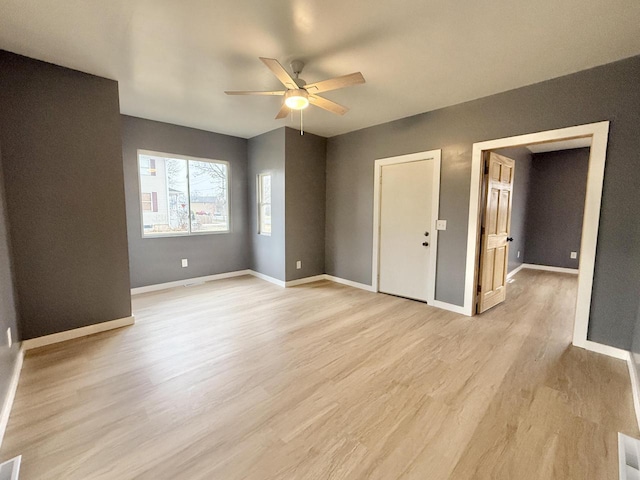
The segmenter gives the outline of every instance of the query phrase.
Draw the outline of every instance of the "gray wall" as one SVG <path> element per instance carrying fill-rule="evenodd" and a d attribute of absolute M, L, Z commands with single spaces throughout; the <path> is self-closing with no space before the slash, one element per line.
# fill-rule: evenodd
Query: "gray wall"
<path fill-rule="evenodd" d="M 19 338 L 16 309 L 9 235 L 4 192 L 4 182 L 1 165 L 1 151 L 0 154 L 0 411 L 7 398 L 13 370 L 19 352 L 19 343 L 14 344 L 12 348 L 8 348 L 6 333 L 7 329 L 11 328 L 13 340 L 17 342 Z"/>
<path fill-rule="evenodd" d="M 22 339 L 26 339 L 129 316 L 131 312 L 124 195 L 118 85 L 113 81 L 0 51 L 0 136 L 15 279 Z"/>
<path fill-rule="evenodd" d="M 512 148 L 495 150 L 498 153 L 507 156 L 515 161 L 511 224 L 510 235 L 513 239 L 509 246 L 508 271 L 509 273 L 524 263 L 525 253 L 525 248 L 527 209 L 529 195 L 532 155 L 529 150 L 523 147 Z"/>
<path fill-rule="evenodd" d="M 326 250 L 326 270 L 329 274 L 366 284 L 371 284 L 371 266 L 374 159 L 433 149 L 442 149 L 440 218 L 448 220 L 447 231 L 440 232 L 437 268 L 436 299 L 456 305 L 463 305 L 472 143 L 481 141 L 605 120 L 611 121 L 592 302 L 589 339 L 628 350 L 638 308 L 638 292 L 640 285 L 640 247 L 636 235 L 637 213 L 640 203 L 637 187 L 640 182 L 640 171 L 637 167 L 640 148 L 638 129 L 640 122 L 640 56 L 488 97 L 330 138 L 327 149 Z"/>
<path fill-rule="evenodd" d="M 525 263 L 534 264 L 578 269 L 579 263 L 580 245 L 581 239 L 590 148 L 577 149 L 536 154 L 533 156 L 530 192 L 527 213 L 526 246 Z M 578 252 L 578 259 L 570 259 L 570 251 Z"/>
<path fill-rule="evenodd" d="M 124 162 L 129 253 L 131 266 L 130 275 L 132 287 L 137 287 L 245 269 L 249 268 L 247 213 L 247 140 L 235 137 L 122 115 L 122 145 Z M 228 161 L 230 165 L 230 199 L 231 233 L 226 233 L 180 237 L 142 238 L 137 157 L 138 149 Z M 182 269 L 181 258 L 188 258 L 188 267 Z"/>
<path fill-rule="evenodd" d="M 324 248 L 325 244 L 326 152 L 326 138 L 306 133 L 302 136 L 298 130 L 285 128 L 285 157 L 286 249 L 286 281 L 323 274 L 325 266 Z M 302 269 L 296 269 L 296 260 L 302 260 Z"/>
<path fill-rule="evenodd" d="M 250 269 L 282 281 L 286 280 L 285 266 L 286 262 L 285 249 L 285 145 L 286 130 L 284 127 L 250 139 L 248 144 L 249 170 L 248 178 L 249 216 L 251 258 Z M 257 212 L 257 176 L 261 173 L 272 173 L 272 232 L 271 236 L 258 235 Z"/>

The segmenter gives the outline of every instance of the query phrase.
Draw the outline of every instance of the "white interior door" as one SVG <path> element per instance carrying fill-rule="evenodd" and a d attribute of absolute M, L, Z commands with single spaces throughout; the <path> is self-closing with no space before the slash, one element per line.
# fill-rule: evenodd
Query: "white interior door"
<path fill-rule="evenodd" d="M 421 160 L 381 166 L 380 205 L 379 271 L 378 290 L 382 292 L 418 300 L 425 301 L 429 300 L 430 278 L 430 269 L 435 268 L 431 261 L 431 250 L 432 239 L 435 233 L 432 229 L 432 202 L 434 167 L 434 160 Z"/>

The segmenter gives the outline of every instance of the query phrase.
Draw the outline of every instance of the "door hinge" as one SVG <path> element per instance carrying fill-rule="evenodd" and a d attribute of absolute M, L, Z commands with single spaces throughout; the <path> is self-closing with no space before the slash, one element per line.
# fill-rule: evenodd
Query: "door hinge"
<path fill-rule="evenodd" d="M 489 173 L 489 164 L 490 163 L 486 162 L 485 163 L 484 173 L 485 175 Z"/>

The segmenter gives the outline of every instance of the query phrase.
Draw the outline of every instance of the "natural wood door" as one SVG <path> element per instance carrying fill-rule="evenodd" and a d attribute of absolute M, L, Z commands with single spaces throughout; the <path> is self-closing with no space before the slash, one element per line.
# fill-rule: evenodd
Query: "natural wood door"
<path fill-rule="evenodd" d="M 383 166 L 381 171 L 380 214 L 379 292 L 382 292 L 422 301 L 428 301 L 430 264 L 432 195 L 434 168 L 434 160 L 422 160 Z"/>
<path fill-rule="evenodd" d="M 489 151 L 485 158 L 484 207 L 482 219 L 480 264 L 477 312 L 481 313 L 504 301 L 506 297 L 506 285 L 509 245 L 514 171 L 515 162 L 511 159 Z"/>

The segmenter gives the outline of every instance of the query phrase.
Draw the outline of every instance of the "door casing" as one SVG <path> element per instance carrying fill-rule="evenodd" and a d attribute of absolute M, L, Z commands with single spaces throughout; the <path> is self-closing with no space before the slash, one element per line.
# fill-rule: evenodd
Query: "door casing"
<path fill-rule="evenodd" d="M 573 345 L 626 360 L 629 352 L 587 340 L 597 242 L 609 127 L 608 121 L 594 123 L 480 142 L 473 144 L 466 263 L 465 280 L 464 313 L 469 316 L 473 316 L 475 312 L 475 294 L 477 287 L 477 278 L 476 265 L 478 265 L 480 224 L 480 202 L 483 166 L 483 152 L 496 149 L 521 146 L 580 138 L 591 138 L 590 152 L 580 255 L 578 285 L 573 334 Z"/>

